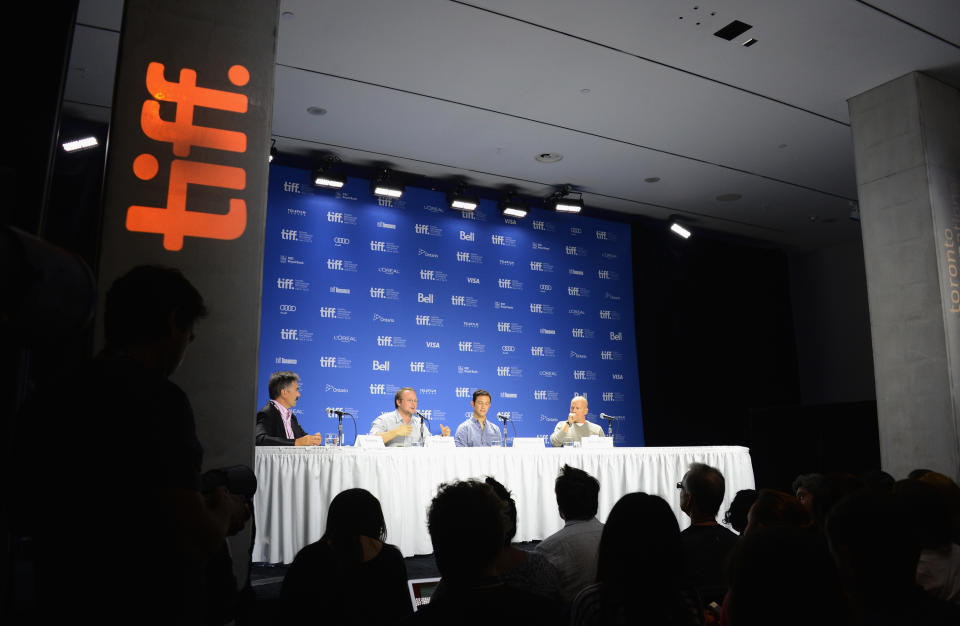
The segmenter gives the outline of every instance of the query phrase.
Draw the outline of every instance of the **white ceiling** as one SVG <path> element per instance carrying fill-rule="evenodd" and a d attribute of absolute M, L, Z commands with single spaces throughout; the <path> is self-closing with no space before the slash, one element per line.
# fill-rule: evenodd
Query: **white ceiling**
<path fill-rule="evenodd" d="M 351 164 L 388 163 L 402 171 L 434 178 L 464 177 L 472 184 L 492 190 L 512 186 L 531 197 L 542 197 L 564 182 L 583 192 L 587 206 L 662 219 L 677 213 L 694 219 L 697 227 L 749 237 L 789 249 L 810 249 L 859 238 L 859 226 L 847 218 L 856 193 L 847 99 L 910 72 L 922 71 L 960 88 L 960 0 L 716 0 L 704 3 L 663 0 L 350 0 L 281 0 L 273 129 L 279 150 L 308 156 L 331 150 Z M 65 110 L 84 117 L 108 120 L 122 6 L 121 0 L 81 0 L 65 99 Z M 754 27 L 730 43 L 712 34 L 735 18 Z M 556 164 L 541 164 L 533 157 L 542 152 L 560 152 L 565 158 Z M 717 201 L 721 194 L 741 194 L 740 201 Z M 328 110 L 322 117 L 306 113 L 312 105 Z M 759 41 L 749 48 L 739 44 L 750 36 Z"/>

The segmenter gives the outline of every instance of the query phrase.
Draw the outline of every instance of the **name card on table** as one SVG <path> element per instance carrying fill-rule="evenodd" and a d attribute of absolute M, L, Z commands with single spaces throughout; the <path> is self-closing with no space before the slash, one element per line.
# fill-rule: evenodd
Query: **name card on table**
<path fill-rule="evenodd" d="M 385 448 L 383 439 L 377 435 L 357 435 L 354 446 L 362 449 Z"/>
<path fill-rule="evenodd" d="M 580 439 L 581 448 L 602 449 L 608 449 L 613 448 L 613 437 L 588 436 Z"/>
<path fill-rule="evenodd" d="M 545 446 L 543 438 L 537 437 L 513 437 L 513 448 L 522 448 L 526 449 L 533 448 L 541 449 Z"/>
<path fill-rule="evenodd" d="M 424 440 L 425 447 L 432 448 L 455 448 L 456 446 L 454 437 L 432 436 Z"/>

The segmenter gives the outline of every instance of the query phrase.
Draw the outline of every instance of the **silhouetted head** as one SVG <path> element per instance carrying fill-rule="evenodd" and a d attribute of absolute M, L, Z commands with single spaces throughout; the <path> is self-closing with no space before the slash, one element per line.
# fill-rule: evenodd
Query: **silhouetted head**
<path fill-rule="evenodd" d="M 156 367 L 168 376 L 174 372 L 181 362 L 187 346 L 192 341 L 194 322 L 207 315 L 207 311 L 201 295 L 178 269 L 144 265 L 136 267 L 116 280 L 107 292 L 104 311 L 105 344 L 109 350 L 149 349 L 154 355 Z"/>
<path fill-rule="evenodd" d="M 598 506 L 599 482 L 583 470 L 565 464 L 561 470 L 555 482 L 555 493 L 561 517 L 565 520 L 589 520 L 597 514 Z"/>
<path fill-rule="evenodd" d="M 598 551 L 597 582 L 628 588 L 641 588 L 645 590 L 676 587 L 680 579 L 683 561 L 679 525 L 669 505 L 659 496 L 638 492 L 625 495 L 615 504 L 605 523 Z"/>
<path fill-rule="evenodd" d="M 749 510 L 758 497 L 758 491 L 751 489 L 747 489 L 738 491 L 725 514 L 724 518 L 724 522 L 730 525 L 733 529 L 742 534 L 748 523 L 748 514 Z"/>
<path fill-rule="evenodd" d="M 743 534 L 750 534 L 759 528 L 785 526 L 805 528 L 812 525 L 812 518 L 796 497 L 781 491 L 769 489 L 761 489 L 747 516 L 748 522 Z"/>
<path fill-rule="evenodd" d="M 445 581 L 455 585 L 468 583 L 482 576 L 501 550 L 503 544 L 504 530 L 503 502 L 489 485 L 475 480 L 441 484 L 428 510 L 428 528 L 438 569 Z"/>
<path fill-rule="evenodd" d="M 797 476 L 792 485 L 792 492 L 812 517 L 814 513 L 814 502 L 823 482 L 823 474 L 811 473 L 813 474 L 803 474 Z"/>
<path fill-rule="evenodd" d="M 717 469 L 701 463 L 691 463 L 690 468 L 683 478 L 681 492 L 681 509 L 696 521 L 703 519 L 716 519 L 725 494 L 725 481 L 721 472 Z"/>
<path fill-rule="evenodd" d="M 341 491 L 329 505 L 326 528 L 322 539 L 331 544 L 339 544 L 354 543 L 359 536 L 364 536 L 382 541 L 386 540 L 386 526 L 379 500 L 365 489 L 354 488 Z"/>

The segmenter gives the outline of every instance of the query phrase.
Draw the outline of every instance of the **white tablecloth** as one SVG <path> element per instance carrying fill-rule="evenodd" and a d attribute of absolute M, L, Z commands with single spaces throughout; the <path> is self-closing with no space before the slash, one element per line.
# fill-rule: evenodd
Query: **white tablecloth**
<path fill-rule="evenodd" d="M 439 483 L 491 475 L 511 490 L 518 508 L 518 526 L 514 542 L 543 539 L 562 527 L 554 494 L 554 480 L 564 463 L 585 470 L 600 481 L 598 518 L 603 522 L 616 501 L 626 493 L 641 491 L 663 496 L 674 510 L 683 529 L 690 521 L 680 510 L 677 485 L 691 462 L 702 462 L 719 469 L 726 478 L 726 493 L 721 516 L 738 490 L 754 488 L 754 475 L 747 447 L 705 447 L 585 449 L 577 448 L 514 449 L 510 448 L 462 448 L 452 449 L 406 448 L 368 449 L 321 447 L 257 447 L 255 469 L 259 484 L 255 499 L 256 533 L 253 562 L 290 563 L 301 548 L 319 539 L 325 527 L 328 503 L 342 490 L 355 487 L 365 488 L 380 500 L 387 526 L 388 542 L 397 545 L 405 556 L 433 553 L 426 525 L 426 511 Z"/>

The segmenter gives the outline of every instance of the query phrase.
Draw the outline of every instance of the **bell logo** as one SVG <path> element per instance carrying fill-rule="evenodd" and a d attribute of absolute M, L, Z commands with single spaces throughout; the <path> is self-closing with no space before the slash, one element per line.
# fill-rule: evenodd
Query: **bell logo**
<path fill-rule="evenodd" d="M 475 241 L 475 233 L 471 232 L 459 231 L 459 236 L 460 240 L 465 241 L 471 241 L 471 242 Z"/>
<path fill-rule="evenodd" d="M 510 366 L 497 366 L 497 377 L 510 377 Z"/>
<path fill-rule="evenodd" d="M 381 384 L 370 384 L 369 389 L 371 395 L 385 395 L 386 393 L 385 388 L 385 384 L 379 383 Z"/>
<path fill-rule="evenodd" d="M 601 279 L 610 279 L 610 275 L 608 270 L 598 270 L 598 278 Z"/>
<path fill-rule="evenodd" d="M 416 372 L 421 373 L 425 372 L 425 362 L 410 362 L 410 372 Z"/>
<path fill-rule="evenodd" d="M 385 242 L 381 241 L 370 241 L 370 247 L 371 251 L 382 252 L 386 251 L 386 246 Z"/>
<path fill-rule="evenodd" d="M 344 219 L 343 218 L 343 213 L 339 212 L 327 212 L 327 221 L 334 223 L 343 223 Z"/>
<path fill-rule="evenodd" d="M 331 368 L 335 367 L 336 363 L 336 358 L 334 357 L 322 356 L 324 357 L 320 357 L 320 368 Z"/>
<path fill-rule="evenodd" d="M 390 361 L 385 361 L 381 362 L 373 359 L 372 364 L 372 371 L 390 371 Z"/>
<path fill-rule="evenodd" d="M 277 286 L 279 289 L 292 290 L 294 287 L 294 280 L 291 278 L 278 278 L 277 282 Z"/>
<path fill-rule="evenodd" d="M 622 332 L 609 332 L 609 336 L 610 340 L 615 341 L 622 341 Z"/>
<path fill-rule="evenodd" d="M 430 315 L 416 315 L 416 325 L 421 326 L 429 326 L 430 319 Z"/>
<path fill-rule="evenodd" d="M 418 292 L 417 297 L 417 303 L 427 303 L 434 304 L 434 294 L 432 293 L 426 294 Z"/>
<path fill-rule="evenodd" d="M 491 235 L 491 243 L 494 245 L 505 245 L 505 239 L 503 235 Z"/>
<path fill-rule="evenodd" d="M 428 270 L 420 269 L 420 280 L 434 280 L 434 270 Z"/>
<path fill-rule="evenodd" d="M 531 261 L 530 264 L 530 269 L 533 271 L 543 271 L 543 267 L 542 262 L 538 261 Z"/>
<path fill-rule="evenodd" d="M 543 313 L 543 305 L 538 303 L 532 303 L 528 306 L 530 306 L 530 312 L 533 313 Z"/>
<path fill-rule="evenodd" d="M 393 347 L 393 337 L 389 336 L 377 336 L 377 345 L 380 347 Z"/>
<path fill-rule="evenodd" d="M 469 397 L 469 387 L 455 387 L 455 396 L 458 398 L 465 398 Z"/>
<path fill-rule="evenodd" d="M 343 261 L 339 259 L 327 259 L 327 266 L 328 270 L 338 270 L 343 271 Z"/>
<path fill-rule="evenodd" d="M 531 356 L 535 356 L 544 357 L 544 347 L 540 346 L 531 346 L 530 350 Z"/>
<path fill-rule="evenodd" d="M 425 224 L 415 224 L 415 234 L 429 234 L 429 225 Z"/>
<path fill-rule="evenodd" d="M 451 304 L 454 306 L 465 306 L 465 296 L 458 296 L 454 295 L 456 296 L 451 296 Z"/>
<path fill-rule="evenodd" d="M 458 348 L 460 352 L 473 352 L 473 343 L 469 341 L 460 341 L 458 344 Z"/>
<path fill-rule="evenodd" d="M 458 262 L 469 262 L 469 253 L 467 252 L 458 251 L 456 254 L 456 258 Z"/>
<path fill-rule="evenodd" d="M 321 318 L 334 318 L 336 311 L 335 307 L 320 307 L 319 312 Z"/>
<path fill-rule="evenodd" d="M 293 329 L 281 329 L 281 340 L 292 340 L 297 341 L 297 330 Z"/>
<path fill-rule="evenodd" d="M 371 298 L 378 299 L 385 299 L 385 288 L 370 288 L 369 292 Z"/>

